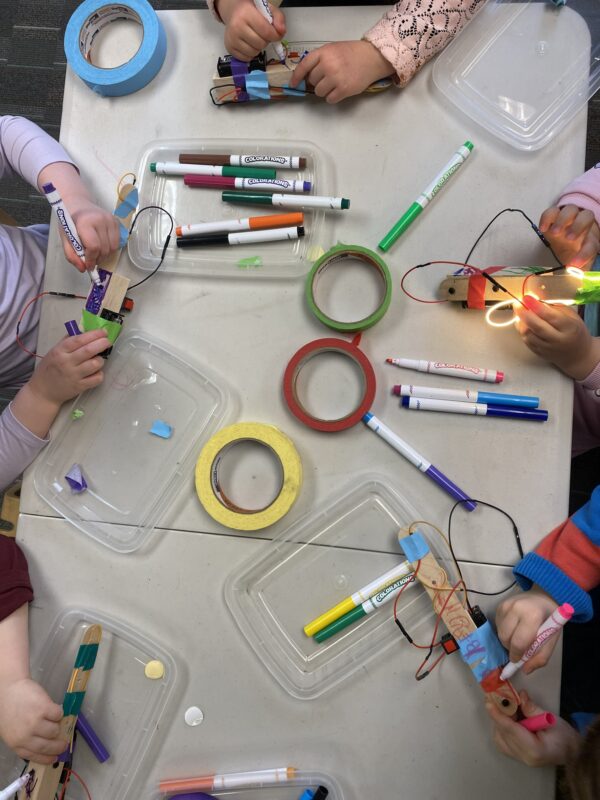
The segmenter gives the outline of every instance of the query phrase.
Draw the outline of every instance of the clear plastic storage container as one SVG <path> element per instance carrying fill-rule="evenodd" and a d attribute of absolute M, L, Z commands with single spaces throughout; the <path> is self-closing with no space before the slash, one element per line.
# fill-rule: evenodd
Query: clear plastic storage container
<path fill-rule="evenodd" d="M 398 531 L 422 517 L 386 479 L 375 475 L 359 477 L 320 509 L 304 517 L 283 532 L 228 578 L 225 587 L 225 597 L 235 622 L 258 656 L 283 688 L 298 699 L 312 699 L 329 690 L 374 659 L 380 659 L 391 645 L 398 648 L 397 657 L 402 657 L 402 637 L 392 618 L 392 603 L 387 604 L 320 644 L 305 635 L 303 629 L 306 624 L 405 559 L 397 541 Z M 398 614 L 411 632 L 433 614 L 431 602 L 419 585 L 411 585 L 403 592 L 398 604 Z"/>
<path fill-rule="evenodd" d="M 269 205 L 224 203 L 221 199 L 222 188 L 193 188 L 185 185 L 183 176 L 160 176 L 150 170 L 150 162 L 177 161 L 180 153 L 297 155 L 307 158 L 306 168 L 302 170 L 277 170 L 277 178 L 301 179 L 312 183 L 312 191 L 308 194 L 336 196 L 334 177 L 329 157 L 314 143 L 293 140 L 253 141 L 240 139 L 190 140 L 151 142 L 141 157 L 138 169 L 139 208 L 149 205 L 160 205 L 172 214 L 177 225 L 292 212 L 301 209 L 281 208 Z M 160 271 L 187 275 L 229 277 L 297 278 L 307 273 L 315 256 L 312 251 L 324 241 L 334 240 L 332 232 L 335 215 L 346 211 L 325 212 L 319 209 L 304 209 L 304 236 L 296 240 L 242 245 L 221 245 L 178 249 L 174 232 Z M 167 215 L 156 211 L 142 213 L 128 241 L 129 256 L 135 265 L 146 272 L 152 271 L 158 263 L 170 225 Z M 326 225 L 328 229 L 328 236 L 323 232 Z"/>
<path fill-rule="evenodd" d="M 568 0 L 568 5 L 558 6 L 548 1 L 515 3 L 502 0 L 489 0 L 486 4 L 435 61 L 433 79 L 438 88 L 468 116 L 504 141 L 522 150 L 536 150 L 547 144 L 577 113 L 600 86 L 600 3 L 596 0 Z"/>
<path fill-rule="evenodd" d="M 82 711 L 110 754 L 108 761 L 99 763 L 82 737 L 78 734 L 74 752 L 73 767 L 84 780 L 94 798 L 116 800 L 142 797 L 147 772 L 141 769 L 150 754 L 151 745 L 158 744 L 156 735 L 164 723 L 167 703 L 175 708 L 184 688 L 177 662 L 165 649 L 123 623 L 97 612 L 74 609 L 63 612 L 53 625 L 31 675 L 46 689 L 55 702 L 61 703 L 69 681 L 82 634 L 92 624 L 99 623 L 102 627 L 102 638 L 83 702 Z M 23 765 L 22 760 L 6 756 L 2 761 L 2 773 L 7 783 L 19 774 Z M 164 666 L 164 677 L 153 680 L 145 677 L 144 668 L 149 660 L 160 660 Z M 66 800 L 83 800 L 87 795 L 74 777 L 67 791 Z"/>
<path fill-rule="evenodd" d="M 76 399 L 70 411 L 62 416 L 62 426 L 54 433 L 52 442 L 39 458 L 34 473 L 35 486 L 41 497 L 66 519 L 86 534 L 116 551 L 128 553 L 141 547 L 164 512 L 183 486 L 192 480 L 194 464 L 203 443 L 216 431 L 231 408 L 232 397 L 228 388 L 213 372 L 139 331 L 131 331 L 118 339 L 106 364 L 102 385 Z M 86 491 L 74 494 L 64 477 L 75 462 L 80 465 L 88 486 Z M 168 439 L 151 434 L 150 429 L 157 419 L 173 427 Z M 71 411 L 77 408 L 84 412 L 83 418 L 72 419 Z"/>

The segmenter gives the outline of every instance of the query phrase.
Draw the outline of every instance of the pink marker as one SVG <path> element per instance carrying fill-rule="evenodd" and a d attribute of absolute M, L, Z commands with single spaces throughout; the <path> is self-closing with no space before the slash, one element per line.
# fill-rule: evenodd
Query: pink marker
<path fill-rule="evenodd" d="M 550 712 L 543 712 L 541 714 L 523 719 L 518 723 L 529 731 L 534 733 L 546 730 L 554 726 L 556 722 L 556 716 Z"/>
<path fill-rule="evenodd" d="M 569 603 L 564 603 L 554 611 L 551 615 L 541 626 L 538 630 L 535 639 L 518 662 L 510 662 L 505 666 L 500 675 L 500 678 L 505 681 L 511 678 L 527 661 L 531 659 L 546 642 L 549 639 L 561 630 L 564 625 L 571 619 L 574 613 L 573 607 Z"/>
<path fill-rule="evenodd" d="M 504 377 L 504 372 L 476 367 L 471 367 L 456 363 L 449 363 L 437 361 L 431 361 L 401 358 L 387 358 L 385 362 L 400 367 L 435 374 L 451 376 L 495 383 L 499 383 L 503 381 Z"/>
<path fill-rule="evenodd" d="M 311 182 L 301 180 L 249 178 L 187 174 L 184 177 L 184 184 L 191 187 L 237 189 L 272 192 L 297 193 L 303 193 L 311 191 Z"/>

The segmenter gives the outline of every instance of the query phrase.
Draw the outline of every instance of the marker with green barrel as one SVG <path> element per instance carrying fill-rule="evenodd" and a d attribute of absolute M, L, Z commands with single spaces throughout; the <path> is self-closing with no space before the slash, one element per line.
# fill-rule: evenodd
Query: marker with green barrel
<path fill-rule="evenodd" d="M 381 251 L 386 252 L 422 212 L 451 177 L 467 159 L 474 146 L 471 141 L 466 141 L 458 150 L 428 186 L 380 242 L 378 246 Z"/>
<path fill-rule="evenodd" d="M 378 592 L 369 598 L 363 603 L 325 627 L 316 633 L 313 638 L 319 643 L 331 637 L 351 624 L 374 611 L 382 605 L 394 599 L 404 586 L 414 580 L 414 572 L 409 572 L 408 574 L 400 578 L 393 583 Z"/>

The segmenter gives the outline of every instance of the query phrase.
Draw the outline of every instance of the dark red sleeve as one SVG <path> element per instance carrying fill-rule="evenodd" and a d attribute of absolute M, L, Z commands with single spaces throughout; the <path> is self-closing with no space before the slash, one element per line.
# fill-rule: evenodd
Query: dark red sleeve
<path fill-rule="evenodd" d="M 13 538 L 0 535 L 0 621 L 6 618 L 22 605 L 29 602 L 33 599 L 33 592 L 30 580 L 26 558 Z"/>

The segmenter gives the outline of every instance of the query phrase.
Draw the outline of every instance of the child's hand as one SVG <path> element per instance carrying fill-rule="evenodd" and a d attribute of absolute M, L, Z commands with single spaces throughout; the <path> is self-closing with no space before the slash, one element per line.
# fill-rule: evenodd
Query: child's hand
<path fill-rule="evenodd" d="M 526 294 L 524 301 L 528 308 L 515 304 L 514 311 L 519 320 L 516 327 L 526 345 L 537 355 L 552 363 L 567 375 L 575 380 L 583 380 L 595 367 L 600 361 L 600 340 L 592 337 L 584 322 L 575 310 L 566 306 L 545 304 Z"/>
<path fill-rule="evenodd" d="M 582 210 L 574 205 L 567 205 L 561 208 L 552 207 L 545 210 L 542 214 L 540 219 L 539 228 L 549 242 L 558 257 L 564 264 L 583 268 L 591 262 L 597 255 L 600 249 L 600 229 L 592 212 L 588 210 Z"/>
<path fill-rule="evenodd" d="M 0 736 L 9 747 L 25 760 L 32 760 L 48 765 L 67 748 L 69 742 L 59 739 L 59 723 L 63 715 L 62 707 L 53 702 L 39 684 L 28 678 L 24 678 L 5 685 L 0 685 Z"/>
<path fill-rule="evenodd" d="M 280 41 L 286 31 L 285 17 L 280 9 L 272 6 L 273 24 L 270 24 L 255 6 L 253 0 L 219 0 L 215 5 L 217 12 L 226 26 L 224 40 L 226 51 L 241 61 L 249 61 L 261 51 L 265 49 L 269 42 Z"/>
<path fill-rule="evenodd" d="M 296 88 L 303 79 L 314 88 L 315 94 L 326 99 L 327 103 L 336 103 L 346 98 L 360 93 L 377 80 L 393 74 L 395 70 L 375 46 L 366 40 L 329 43 L 309 53 L 295 69 L 289 84 L 291 88 Z"/>
<path fill-rule="evenodd" d="M 558 604 L 548 595 L 539 588 L 534 587 L 529 591 L 515 595 L 502 602 L 499 606 L 496 613 L 496 625 L 498 635 L 502 643 L 509 651 L 510 662 L 517 662 L 535 639 L 538 630 L 542 624 L 553 612 Z M 527 674 L 546 664 L 550 657 L 560 636 L 556 635 L 550 638 L 546 644 L 522 667 L 522 671 Z"/>
<path fill-rule="evenodd" d="M 503 753 L 530 766 L 538 767 L 556 764 L 563 764 L 578 751 L 581 741 L 580 735 L 563 719 L 558 717 L 553 727 L 537 733 L 531 733 L 518 723 L 504 714 L 492 702 L 486 702 L 486 709 L 495 724 L 493 738 L 497 748 Z M 544 711 L 532 702 L 526 692 L 521 692 L 521 709 L 526 717 L 534 716 Z"/>
<path fill-rule="evenodd" d="M 119 246 L 119 225 L 114 215 L 97 206 L 86 197 L 72 198 L 65 202 L 71 215 L 81 242 L 85 250 L 85 265 L 76 254 L 61 228 L 60 229 L 66 259 L 81 272 L 95 267 L 100 259 L 117 250 Z"/>

